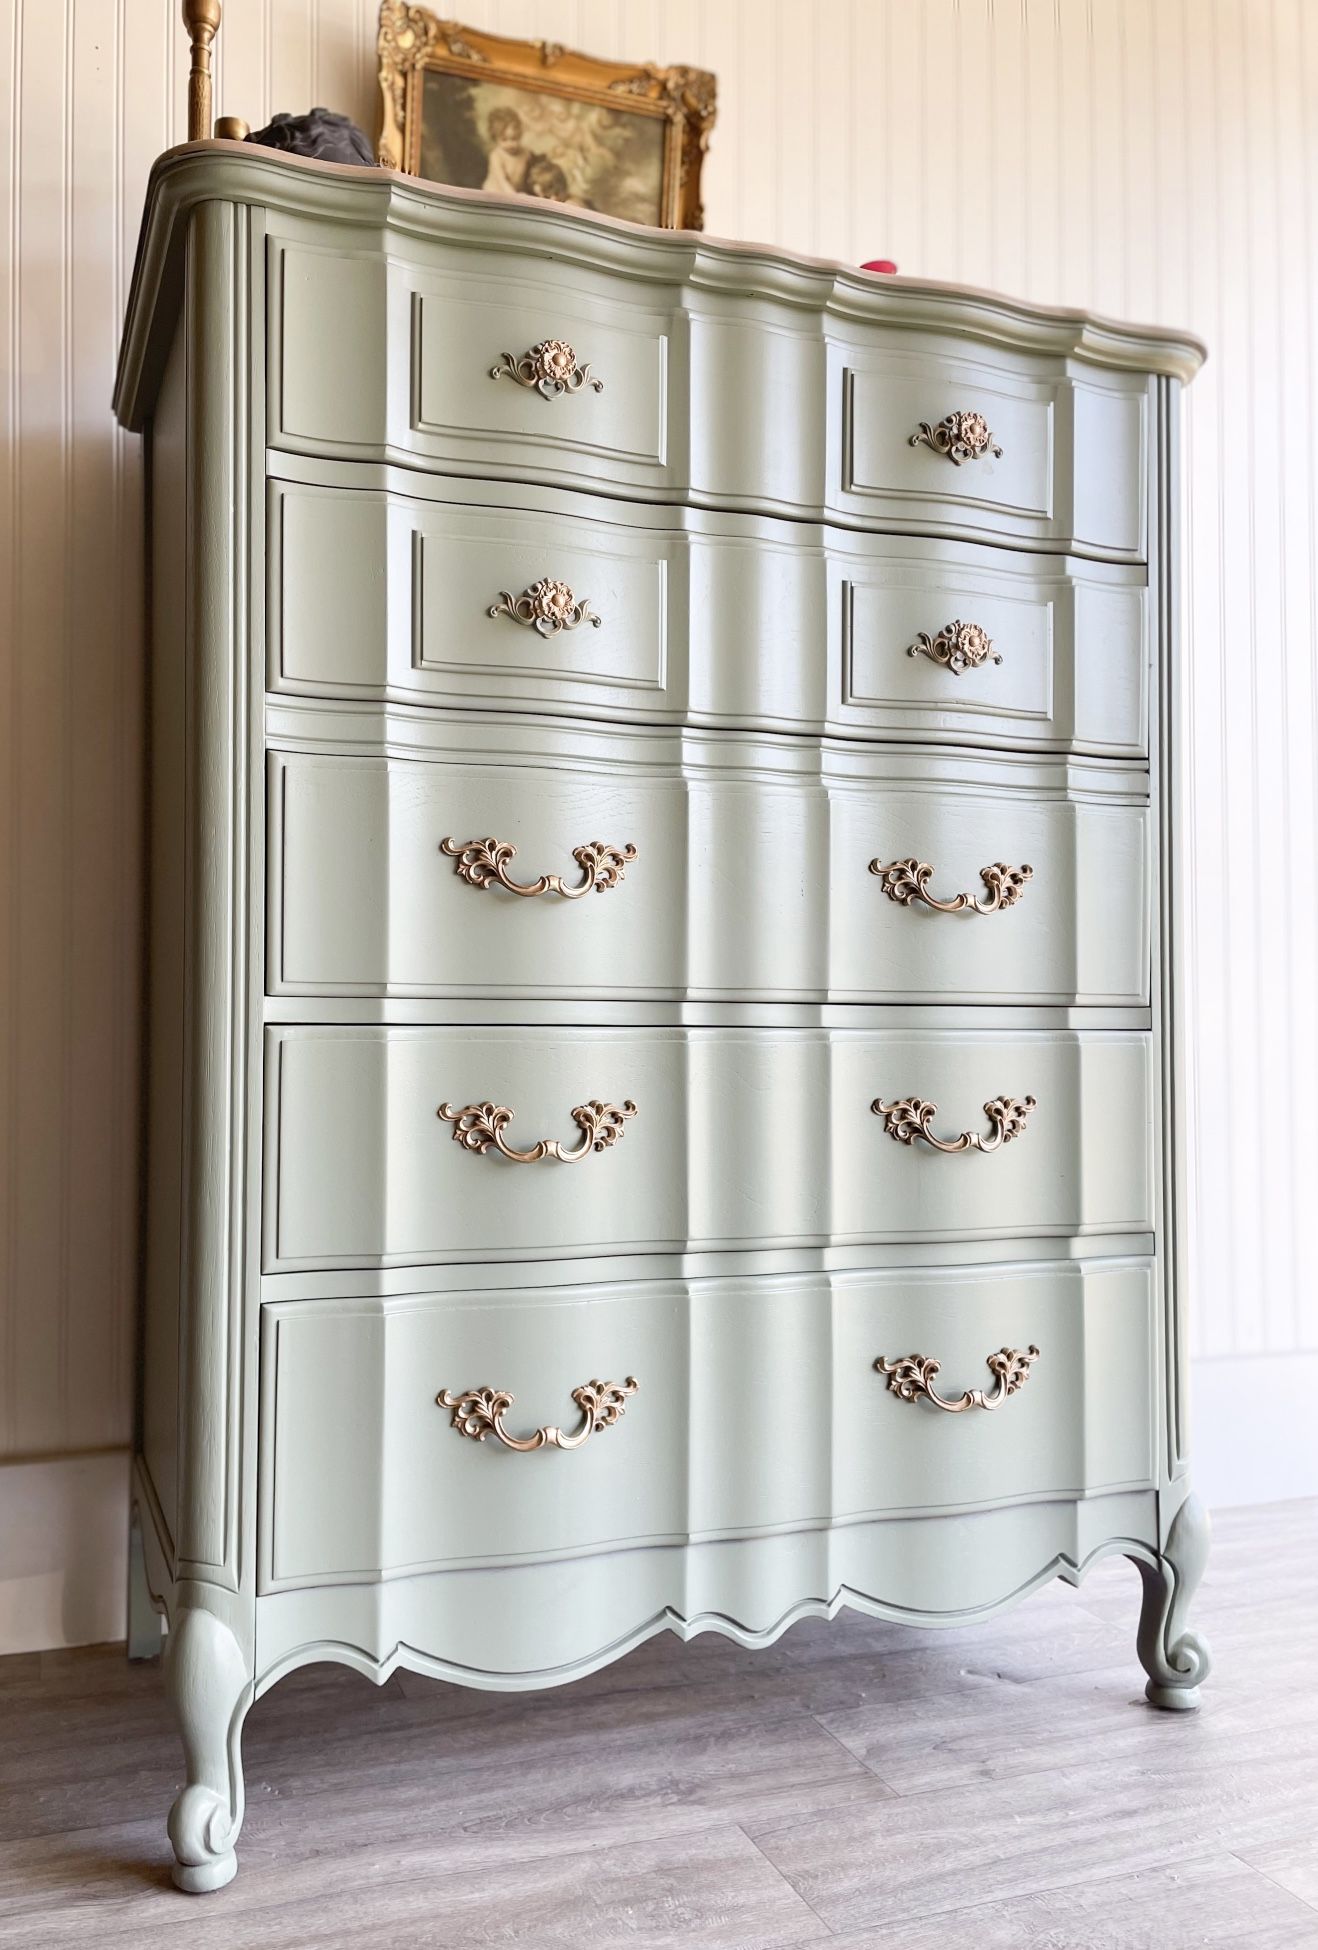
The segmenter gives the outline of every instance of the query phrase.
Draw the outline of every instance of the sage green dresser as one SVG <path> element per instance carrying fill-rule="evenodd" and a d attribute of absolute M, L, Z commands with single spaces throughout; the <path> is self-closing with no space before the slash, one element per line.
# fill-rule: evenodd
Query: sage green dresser
<path fill-rule="evenodd" d="M 313 1659 L 504 1689 L 569 1683 L 663 1629 L 767 1646 L 797 1620 L 851 1607 L 919 1625 L 964 1624 L 1119 1550 L 1143 1575 L 1138 1648 L 1155 1706 L 1192 1706 L 1208 1655 L 1185 1621 L 1207 1540 L 1185 1465 L 1177 846 L 1178 412 L 1202 350 L 1186 338 L 964 291 L 211 143 L 166 155 L 152 176 L 121 361 L 116 410 L 146 440 L 152 644 L 149 1181 L 131 1629 L 136 1653 L 158 1646 L 162 1610 L 188 1777 L 169 1820 L 181 1888 L 215 1889 L 235 1873 L 245 1711 L 280 1676 Z"/>

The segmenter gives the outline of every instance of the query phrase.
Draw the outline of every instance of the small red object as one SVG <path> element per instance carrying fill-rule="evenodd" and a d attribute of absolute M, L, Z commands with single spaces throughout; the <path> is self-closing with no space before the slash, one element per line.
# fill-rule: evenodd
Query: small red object
<path fill-rule="evenodd" d="M 878 259 L 865 262 L 859 267 L 867 271 L 888 274 L 896 274 L 898 269 L 897 265 L 894 261 L 887 259 Z"/>

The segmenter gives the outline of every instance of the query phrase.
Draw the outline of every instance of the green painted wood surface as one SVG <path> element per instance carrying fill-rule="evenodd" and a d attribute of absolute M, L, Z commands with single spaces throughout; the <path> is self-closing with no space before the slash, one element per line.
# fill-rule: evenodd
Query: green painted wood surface
<path fill-rule="evenodd" d="M 1183 1413 L 1177 738 L 1177 391 L 1201 355 L 1185 338 L 802 261 L 202 144 L 154 175 L 122 354 L 117 410 L 151 439 L 156 720 L 147 1303 L 132 1614 L 139 1651 L 163 1608 L 188 1777 L 170 1820 L 182 1887 L 216 1888 L 233 1873 L 242 1806 L 240 1727 L 251 1698 L 296 1664 L 331 1656 L 380 1679 L 400 1664 L 480 1686 L 539 1686 L 585 1673 L 657 1630 L 721 1630 L 751 1646 L 846 1603 L 929 1626 L 981 1618 L 1116 1549 L 1135 1557 L 1146 1586 L 1138 1648 L 1154 1705 L 1193 1705 L 1208 1658 L 1185 1620 L 1207 1533 L 1187 1486 Z M 519 1427 L 571 1420 L 571 1387 L 635 1374 L 626 1416 L 578 1451 L 517 1455 L 454 1433 L 438 1389 L 511 1388 Z M 584 840 L 638 843 L 623 886 L 580 903 L 521 902 L 461 885 L 440 839 L 510 838 L 528 872 L 561 871 Z M 518 1166 L 458 1149 L 438 1102 L 506 1101 L 518 1141 L 572 1137 L 571 1107 L 597 1096 L 640 1105 L 620 1144 L 575 1166 Z M 898 910 L 866 866 L 909 854 L 955 893 L 998 858 L 1037 870 L 1020 906 L 990 917 Z M 873 1358 L 931 1354 L 949 1391 L 984 1384 L 995 1347 L 1037 1344 L 1031 1380 L 997 1411 L 950 1416 L 890 1394 Z M 874 1096 L 936 1098 L 940 1134 L 981 1127 L 988 1097 L 1034 1095 L 1025 1134 L 992 1156 L 896 1146 L 868 1108 Z M 552 402 L 489 375 L 502 354 L 561 333 L 606 384 Z M 539 575 L 568 579 L 602 623 L 545 640 L 487 611 Z M 982 409 L 1003 452 L 957 466 L 910 437 L 923 419 Z M 983 623 L 1004 661 L 957 674 L 906 651 L 956 617 Z"/>

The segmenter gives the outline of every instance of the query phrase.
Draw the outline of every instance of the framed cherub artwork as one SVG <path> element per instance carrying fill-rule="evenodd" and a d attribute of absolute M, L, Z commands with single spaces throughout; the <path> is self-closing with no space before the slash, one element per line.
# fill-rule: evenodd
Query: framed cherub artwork
<path fill-rule="evenodd" d="M 382 0 L 378 44 L 383 113 L 379 162 L 429 180 L 505 194 L 521 193 L 662 227 L 701 228 L 700 170 L 715 114 L 715 77 L 699 69 L 601 61 L 550 42 L 520 41 L 468 29 L 401 0 Z"/>

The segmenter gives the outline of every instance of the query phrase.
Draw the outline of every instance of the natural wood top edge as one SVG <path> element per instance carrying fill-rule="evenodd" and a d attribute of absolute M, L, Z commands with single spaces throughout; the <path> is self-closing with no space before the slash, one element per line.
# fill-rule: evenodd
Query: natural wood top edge
<path fill-rule="evenodd" d="M 200 204 L 217 201 L 266 207 L 293 215 L 319 216 L 424 237 L 459 240 L 513 253 L 551 250 L 556 258 L 623 272 L 638 279 L 762 297 L 817 313 L 919 328 L 953 330 L 1016 350 L 1085 360 L 1097 366 L 1154 373 L 1189 381 L 1208 355 L 1204 344 L 1188 332 L 1124 323 L 1079 309 L 1037 305 L 973 287 L 881 274 L 760 244 L 721 239 L 700 232 L 661 230 L 533 199 L 430 184 L 394 171 L 286 156 L 243 143 L 212 140 L 171 149 L 157 159 L 150 174 L 114 390 L 115 413 L 128 428 L 140 428 L 152 404 L 141 395 L 162 295 L 175 271 L 189 214 Z"/>

